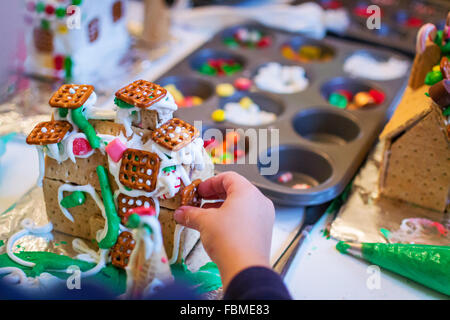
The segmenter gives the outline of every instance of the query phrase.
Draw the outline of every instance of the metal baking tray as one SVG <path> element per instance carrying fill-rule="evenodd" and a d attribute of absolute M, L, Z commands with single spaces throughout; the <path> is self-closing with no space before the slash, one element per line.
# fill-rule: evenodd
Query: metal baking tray
<path fill-rule="evenodd" d="M 211 113 L 229 100 L 238 100 L 243 95 L 248 95 L 265 111 L 275 112 L 278 116 L 275 122 L 254 128 L 263 129 L 279 129 L 279 142 L 262 149 L 251 139 L 247 139 L 248 150 L 256 150 L 259 157 L 257 162 L 252 164 L 216 164 L 216 171 L 235 171 L 245 176 L 275 202 L 284 205 L 315 205 L 327 202 L 340 194 L 352 178 L 365 158 L 390 114 L 401 96 L 406 83 L 406 76 L 400 79 L 385 81 L 374 81 L 350 77 L 342 69 L 345 59 L 357 51 L 363 50 L 379 58 L 395 57 L 408 60 L 409 58 L 394 52 L 336 38 L 329 36 L 322 40 L 313 40 L 297 35 L 271 29 L 252 22 L 232 27 L 231 30 L 241 26 L 256 28 L 271 36 L 273 41 L 271 46 L 263 49 L 229 48 L 223 42 L 224 35 L 230 34 L 230 28 L 220 32 L 213 38 L 181 61 L 155 82 L 164 85 L 172 83 L 185 95 L 196 95 L 203 98 L 203 104 L 189 108 L 179 108 L 174 115 L 191 123 L 201 120 L 203 132 L 205 128 L 216 128 L 222 132 L 229 128 L 234 129 L 241 128 L 245 130 L 250 128 L 225 121 L 218 124 L 211 119 Z M 271 61 L 289 65 L 297 64 L 304 67 L 311 84 L 303 91 L 292 94 L 273 94 L 253 87 L 249 93 L 239 92 L 230 98 L 220 98 L 215 93 L 215 85 L 222 83 L 232 83 L 238 77 L 252 77 L 259 67 Z M 352 110 L 340 109 L 329 104 L 326 97 L 332 90 L 342 88 L 359 91 L 371 88 L 382 90 L 386 96 L 384 103 L 361 110 Z M 280 52 L 280 48 L 285 42 L 297 46 L 301 43 L 311 43 L 331 49 L 334 54 L 333 58 L 325 62 L 300 63 L 285 59 Z M 242 71 L 230 76 L 213 76 L 203 75 L 192 68 L 206 58 L 217 57 L 232 57 L 244 63 Z M 260 175 L 259 168 L 264 167 L 263 156 L 271 153 L 272 148 L 276 151 L 279 146 L 279 174 L 267 176 Z M 312 185 L 309 189 L 301 190 L 295 189 L 277 182 L 278 175 L 285 171 L 294 172 L 294 182 Z"/>
<path fill-rule="evenodd" d="M 420 24 L 433 23 L 441 30 L 444 26 L 448 11 L 450 10 L 450 1 L 445 0 L 361 0 L 338 0 L 348 11 L 351 24 L 346 30 L 338 35 L 365 41 L 387 47 L 393 48 L 410 55 L 414 55 L 415 51 L 416 37 Z M 373 4 L 378 5 L 382 12 L 380 29 L 368 29 L 366 24 L 367 18 L 359 16 L 353 11 L 359 6 L 367 6 Z M 418 26 L 408 25 L 405 22 L 410 18 L 419 19 Z M 331 0 L 316 0 L 315 2 L 323 6 Z M 300 4 L 311 0 L 296 0 L 292 4 Z"/>

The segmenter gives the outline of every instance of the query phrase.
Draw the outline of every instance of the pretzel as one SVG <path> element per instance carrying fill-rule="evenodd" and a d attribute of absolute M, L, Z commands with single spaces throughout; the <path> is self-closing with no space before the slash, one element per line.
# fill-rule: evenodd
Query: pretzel
<path fill-rule="evenodd" d="M 118 237 L 116 244 L 111 248 L 111 263 L 115 266 L 124 269 L 128 265 L 130 258 L 132 252 L 135 247 L 136 243 L 133 238 L 131 233 L 127 231 L 123 231 Z"/>
<path fill-rule="evenodd" d="M 119 173 L 119 180 L 123 185 L 132 189 L 145 190 L 143 191 L 150 192 L 156 188 L 157 177 L 159 172 L 160 160 L 157 154 L 150 152 L 129 148 L 124 153 L 122 157 L 122 161 Z"/>
<path fill-rule="evenodd" d="M 76 109 L 82 106 L 88 99 L 94 90 L 94 86 L 88 85 L 64 84 L 53 95 L 50 100 L 49 103 L 51 107 L 60 108 Z"/>
<path fill-rule="evenodd" d="M 151 82 L 144 80 L 137 80 L 116 92 L 115 95 L 117 98 L 131 105 L 139 108 L 146 109 L 166 96 L 167 90 L 160 86 Z"/>
<path fill-rule="evenodd" d="M 44 29 L 40 27 L 36 27 L 33 31 L 33 33 L 34 45 L 37 50 L 37 51 L 42 52 L 49 53 L 53 52 L 54 48 L 53 41 L 53 33 L 49 30 Z"/>
<path fill-rule="evenodd" d="M 202 198 L 201 197 L 198 193 L 198 188 L 199 184 L 203 181 L 200 179 L 196 179 L 189 185 L 183 188 L 180 193 L 181 195 L 181 206 L 191 206 L 200 207 Z"/>
<path fill-rule="evenodd" d="M 72 126 L 69 122 L 60 120 L 54 120 L 46 122 L 42 122 L 36 125 L 26 139 L 27 144 L 34 145 L 46 145 L 50 144 L 59 143 L 69 131 L 72 131 Z"/>
<path fill-rule="evenodd" d="M 173 118 L 168 121 L 162 125 L 152 133 L 152 139 L 158 144 L 170 150 L 177 151 L 184 147 L 199 136 L 199 131 L 195 127 L 188 123 L 182 120 L 177 118 Z"/>
<path fill-rule="evenodd" d="M 142 206 L 147 207 L 147 202 L 149 207 L 154 207 L 155 205 L 154 200 L 150 197 L 141 196 L 137 197 L 131 197 L 121 193 L 117 196 L 118 214 L 120 218 L 123 225 L 127 224 L 126 223 L 125 219 L 127 212 L 131 209 Z"/>

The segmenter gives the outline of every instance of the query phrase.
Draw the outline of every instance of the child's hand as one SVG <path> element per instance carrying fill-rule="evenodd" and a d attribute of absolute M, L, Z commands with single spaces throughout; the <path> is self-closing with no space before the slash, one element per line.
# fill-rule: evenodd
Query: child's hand
<path fill-rule="evenodd" d="M 181 224 L 199 231 L 204 248 L 211 258 L 218 266 L 221 273 L 224 287 L 228 285 L 229 281 L 238 273 L 249 266 L 269 266 L 270 252 L 274 214 L 274 208 L 273 203 L 245 178 L 233 172 L 225 172 L 202 182 L 199 186 L 199 194 L 206 199 L 225 199 L 223 203 L 208 204 L 201 208 L 185 206 L 177 209 L 174 215 L 175 220 Z"/>

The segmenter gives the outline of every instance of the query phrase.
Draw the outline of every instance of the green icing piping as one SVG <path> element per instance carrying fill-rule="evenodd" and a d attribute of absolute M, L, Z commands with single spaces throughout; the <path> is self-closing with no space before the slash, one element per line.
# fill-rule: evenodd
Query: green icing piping
<path fill-rule="evenodd" d="M 110 186 L 106 169 L 102 166 L 97 166 L 96 170 L 99 180 L 103 202 L 105 209 L 107 228 L 107 233 L 105 236 L 98 244 L 100 248 L 105 249 L 111 248 L 116 242 L 118 237 L 119 231 L 120 220 L 117 214 L 112 192 Z"/>
<path fill-rule="evenodd" d="M 191 272 L 187 267 L 183 259 L 182 262 L 171 265 L 171 270 L 176 280 L 182 280 L 196 287 L 196 291 L 200 294 L 216 290 L 222 287 L 222 284 L 220 274 L 218 268 L 216 264 L 212 262 L 208 262 L 203 266 L 196 272 Z"/>
<path fill-rule="evenodd" d="M 127 109 L 134 108 L 134 106 L 125 102 L 121 100 L 116 97 L 115 99 L 114 97 L 114 103 L 120 108 Z"/>
<path fill-rule="evenodd" d="M 1 255 L 0 256 L 0 268 L 5 267 L 15 267 L 23 270 L 26 275 L 30 277 L 34 277 L 39 276 L 42 272 L 47 272 L 61 279 L 66 279 L 72 274 L 66 273 L 67 267 L 77 265 L 81 271 L 86 271 L 95 267 L 95 263 L 90 263 L 80 260 L 73 259 L 67 256 L 49 252 L 21 252 L 14 254 L 24 260 L 36 263 L 36 266 L 32 268 L 20 265 L 10 259 L 6 253 Z M 113 294 L 120 295 L 126 291 L 126 272 L 109 264 L 98 273 L 86 278 L 86 282 L 98 284 L 112 291 Z M 0 274 L 0 278 L 4 276 Z"/>
<path fill-rule="evenodd" d="M 60 203 L 64 208 L 70 208 L 75 207 L 81 205 L 85 203 L 86 198 L 83 192 L 81 191 L 74 191 L 74 192 L 67 196 L 62 199 Z"/>
<path fill-rule="evenodd" d="M 93 127 L 86 119 L 82 112 L 82 107 L 75 109 L 71 109 L 71 115 L 72 119 L 77 126 L 84 132 L 92 148 L 95 149 L 100 147 L 100 142 L 101 140 L 97 135 L 94 128 Z"/>
<path fill-rule="evenodd" d="M 379 266 L 422 284 L 446 295 L 450 295 L 450 246 L 440 246 L 413 244 L 396 244 L 374 243 L 363 243 L 362 250 L 363 257 L 368 261 Z"/>

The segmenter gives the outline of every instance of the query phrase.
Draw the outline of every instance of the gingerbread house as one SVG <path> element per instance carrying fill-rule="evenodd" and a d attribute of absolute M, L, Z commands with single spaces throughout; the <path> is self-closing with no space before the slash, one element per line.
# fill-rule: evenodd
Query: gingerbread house
<path fill-rule="evenodd" d="M 449 209 L 450 175 L 450 149 L 449 128 L 450 94 L 449 64 L 445 55 L 449 40 L 442 36 L 445 32 L 438 33 L 433 25 L 427 24 L 420 29 L 417 41 L 417 51 L 408 86 L 401 101 L 391 119 L 385 127 L 380 136 L 385 142 L 385 149 L 379 183 L 381 195 L 405 201 L 409 203 L 435 211 L 443 212 Z"/>
<path fill-rule="evenodd" d="M 80 0 L 27 0 L 25 10 L 25 20 L 27 24 L 26 44 L 27 48 L 27 58 L 25 62 L 25 69 L 27 73 L 40 76 L 70 80 L 78 82 L 87 82 L 96 79 L 100 70 L 108 70 L 117 66 L 130 48 L 130 38 L 127 31 L 125 15 L 128 0 L 98 0 L 94 1 Z"/>
<path fill-rule="evenodd" d="M 116 96 L 123 100 L 116 102 L 124 113 L 118 116 L 117 122 L 99 119 L 94 115 L 96 99 L 94 89 L 91 85 L 63 85 L 51 98 L 49 104 L 54 110 L 54 117 L 49 121 L 38 124 L 27 137 L 27 143 L 35 145 L 39 148 L 43 165 L 42 182 L 47 214 L 55 230 L 84 239 L 96 241 L 101 249 L 109 250 L 131 241 L 126 227 L 129 214 L 152 209 L 161 226 L 163 243 L 171 263 L 179 262 L 187 256 L 199 239 L 197 231 L 177 225 L 173 217 L 174 210 L 181 205 L 201 205 L 201 200 L 196 192 L 199 182 L 214 175 L 213 165 L 203 146 L 203 142 L 197 129 L 187 122 L 172 117 L 172 112 L 177 109 L 173 98 L 164 88 L 144 80 L 139 80 L 117 91 Z M 116 260 L 118 267 L 124 267 L 123 262 L 130 259 L 131 253 Z M 152 116 L 146 118 L 146 111 Z"/>

